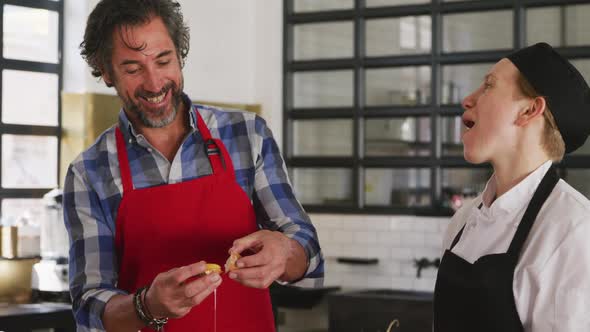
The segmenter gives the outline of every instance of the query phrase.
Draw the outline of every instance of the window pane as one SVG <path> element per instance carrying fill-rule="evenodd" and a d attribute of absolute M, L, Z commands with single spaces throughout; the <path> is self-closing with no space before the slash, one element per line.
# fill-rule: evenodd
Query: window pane
<path fill-rule="evenodd" d="M 527 44 L 530 45 L 543 41 L 548 43 L 555 47 L 564 46 L 573 46 L 590 45 L 590 34 L 587 33 L 590 29 L 590 20 L 587 19 L 590 17 L 590 5 L 574 5 L 570 6 L 535 8 L 527 10 Z"/>
<path fill-rule="evenodd" d="M 589 82 L 590 84 L 590 59 L 577 59 L 575 60 L 570 60 L 570 61 L 578 70 L 582 75 L 588 84 Z"/>
<path fill-rule="evenodd" d="M 370 69 L 366 70 L 366 97 L 365 102 L 367 106 L 402 105 L 415 105 L 426 104 L 430 102 L 430 66 L 417 66 L 415 67 L 407 67 L 380 69 Z"/>
<path fill-rule="evenodd" d="M 4 58 L 33 61 L 54 63 L 58 63 L 58 13 L 53 11 L 9 5 L 4 5 L 4 20 L 3 51 Z"/>
<path fill-rule="evenodd" d="M 429 117 L 406 117 L 404 118 L 371 118 L 365 120 L 365 154 L 368 156 L 426 156 L 430 155 L 431 130 Z"/>
<path fill-rule="evenodd" d="M 526 10 L 526 41 L 528 46 L 542 41 L 546 42 L 555 47 L 562 46 L 561 35 L 561 28 L 560 8 L 552 7 L 547 8 L 534 8 Z"/>
<path fill-rule="evenodd" d="M 294 11 L 297 12 L 322 11 L 329 10 L 348 9 L 352 9 L 354 6 L 354 0 L 299 0 L 294 0 Z"/>
<path fill-rule="evenodd" d="M 21 124 L 58 126 L 58 75 L 56 74 L 8 70 L 3 70 L 2 75 L 2 123 Z"/>
<path fill-rule="evenodd" d="M 442 71 L 442 83 L 441 104 L 460 104 L 463 98 L 467 96 L 478 88 L 482 83 L 485 76 L 494 64 L 469 64 L 467 65 L 451 65 L 443 66 Z"/>
<path fill-rule="evenodd" d="M 453 194 L 463 194 L 469 195 L 481 193 L 483 190 L 492 173 L 492 169 L 475 168 L 471 169 L 467 168 L 450 168 L 442 170 L 442 186 L 443 194 L 449 197 Z"/>
<path fill-rule="evenodd" d="M 590 84 L 590 59 L 578 59 L 574 60 L 569 60 L 578 70 L 582 75 L 586 81 L 586 82 Z M 590 155 L 590 139 L 587 139 L 584 145 L 579 148 L 571 154 L 576 155 Z"/>
<path fill-rule="evenodd" d="M 35 223 L 39 223 L 44 213 L 45 206 L 42 199 L 3 199 L 1 205 L 1 214 L 3 222 L 7 222 L 10 223 L 16 221 L 22 217 L 26 218 Z"/>
<path fill-rule="evenodd" d="M 57 143 L 58 141 L 56 137 L 9 135 L 2 135 L 2 187 L 7 188 L 52 188 L 57 186 L 57 170 L 58 160 Z"/>
<path fill-rule="evenodd" d="M 413 4 L 421 4 L 428 3 L 431 1 L 429 0 L 366 0 L 366 7 L 370 7 L 391 6 L 402 5 Z"/>
<path fill-rule="evenodd" d="M 590 45 L 590 36 L 587 31 L 590 31 L 590 20 L 587 19 L 590 17 L 590 5 L 576 5 L 574 6 L 566 6 L 566 17 L 565 21 L 566 35 L 566 46 Z"/>
<path fill-rule="evenodd" d="M 406 54 L 427 53 L 431 50 L 431 16 L 414 16 L 412 17 L 377 19 L 367 20 L 366 25 L 366 56 L 382 56 Z"/>
<path fill-rule="evenodd" d="M 440 117 L 440 126 L 439 130 L 441 139 L 442 147 L 442 154 L 446 156 L 463 156 L 463 150 L 462 135 L 466 127 L 463 124 L 461 116 L 446 116 L 444 117 Z"/>
<path fill-rule="evenodd" d="M 431 204 L 430 193 L 430 170 L 427 168 L 412 168 L 408 169 L 365 169 L 365 201 L 366 205 L 388 205 L 402 207 L 412 207 L 427 206 Z"/>
<path fill-rule="evenodd" d="M 332 119 L 327 120 L 299 120 L 293 122 L 294 134 L 294 144 L 293 149 L 295 156 L 352 156 L 353 127 L 352 120 Z"/>
<path fill-rule="evenodd" d="M 586 169 L 567 169 L 565 173 L 564 180 L 568 182 L 569 184 L 588 198 L 590 198 L 590 170 Z"/>
<path fill-rule="evenodd" d="M 502 49 L 511 49 L 513 46 L 513 19 L 512 11 L 490 11 L 483 13 L 471 13 L 451 14 L 443 16 L 443 52 L 475 51 L 479 50 Z"/>
<path fill-rule="evenodd" d="M 323 59 L 328 58 L 348 58 L 353 57 L 353 36 L 354 28 L 352 22 L 341 22 L 337 23 L 302 24 L 294 26 L 294 56 L 295 60 Z"/>
<path fill-rule="evenodd" d="M 296 168 L 292 171 L 295 185 L 295 190 L 298 200 L 303 204 L 349 205 L 352 205 L 352 172 L 350 169 L 336 168 Z"/>
<path fill-rule="evenodd" d="M 306 72 L 300 72 L 293 75 L 294 85 L 293 83 L 294 103 L 294 107 L 299 108 L 322 107 L 336 107 L 340 106 L 349 107 L 353 105 L 353 71 L 328 71 Z"/>
<path fill-rule="evenodd" d="M 571 154 L 574 155 L 590 155 L 590 139 L 587 139 L 584 145 L 583 145 Z"/>

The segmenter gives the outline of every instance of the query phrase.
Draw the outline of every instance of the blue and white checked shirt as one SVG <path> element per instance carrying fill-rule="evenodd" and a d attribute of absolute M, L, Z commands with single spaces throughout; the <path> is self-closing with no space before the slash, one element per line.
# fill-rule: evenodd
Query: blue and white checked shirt
<path fill-rule="evenodd" d="M 263 119 L 252 113 L 237 111 L 226 111 L 209 106 L 193 105 L 185 94 L 185 104 L 190 105 L 190 120 L 191 132 L 182 144 L 171 163 L 151 145 L 141 134 L 137 134 L 123 111 L 119 113 L 119 125 L 128 146 L 130 166 L 134 185 L 137 189 L 192 180 L 212 173 L 203 142 L 196 125 L 197 108 L 214 138 L 220 138 L 226 146 L 234 165 L 237 181 L 252 201 L 260 228 L 279 231 L 299 242 L 305 250 L 309 259 L 309 266 L 304 278 L 295 285 L 306 287 L 320 287 L 323 283 L 324 265 L 316 231 L 304 210 L 294 196 L 280 152 L 270 130 Z M 115 138 L 115 125 L 102 134 L 93 145 L 74 160 L 67 171 L 64 192 L 64 217 L 70 240 L 70 288 L 78 331 L 103 331 L 102 316 L 107 301 L 114 295 L 127 293 L 117 288 L 118 272 L 117 256 L 115 250 L 115 222 L 122 195 L 122 187 Z"/>

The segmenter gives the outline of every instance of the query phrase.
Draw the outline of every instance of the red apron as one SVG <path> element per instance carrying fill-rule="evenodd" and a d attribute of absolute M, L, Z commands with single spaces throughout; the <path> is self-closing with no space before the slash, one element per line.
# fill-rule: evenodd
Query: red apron
<path fill-rule="evenodd" d="M 117 215 L 115 240 L 119 263 L 118 288 L 132 293 L 142 286 L 150 284 L 158 273 L 203 260 L 223 266 L 228 256 L 228 250 L 235 240 L 258 230 L 254 209 L 247 195 L 236 181 L 232 160 L 220 139 L 212 140 L 210 132 L 197 110 L 197 127 L 206 145 L 213 174 L 193 180 L 143 189 L 134 189 L 124 140 L 120 130 L 116 127 L 116 139 L 123 189 L 123 195 Z M 221 332 L 249 331 L 256 332 L 275 331 L 270 297 L 267 289 L 262 290 L 246 287 L 230 279 L 223 273 L 223 281 L 217 291 L 216 331 Z M 165 332 L 184 331 L 214 331 L 214 298 L 213 293 L 181 319 L 171 319 L 165 327 Z"/>

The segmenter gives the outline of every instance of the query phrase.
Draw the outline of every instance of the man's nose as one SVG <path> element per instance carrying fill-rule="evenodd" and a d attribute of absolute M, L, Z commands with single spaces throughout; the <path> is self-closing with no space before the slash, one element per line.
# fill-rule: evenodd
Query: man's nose
<path fill-rule="evenodd" d="M 143 87 L 145 91 L 156 93 L 160 92 L 164 85 L 163 83 L 164 81 L 156 70 L 152 69 L 148 69 L 144 71 Z"/>

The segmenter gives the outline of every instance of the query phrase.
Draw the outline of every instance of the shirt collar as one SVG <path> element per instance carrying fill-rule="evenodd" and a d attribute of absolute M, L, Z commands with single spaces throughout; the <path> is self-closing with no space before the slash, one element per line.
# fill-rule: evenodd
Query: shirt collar
<path fill-rule="evenodd" d="M 131 122 L 122 107 L 119 112 L 118 123 L 120 129 L 126 142 L 130 142 L 129 143 L 137 141 L 137 139 L 141 134 L 137 133 Z M 190 99 L 187 95 L 183 93 L 182 98 L 185 105 L 189 105 L 189 125 L 194 133 L 197 129 L 197 109 Z"/>
<path fill-rule="evenodd" d="M 482 203 L 479 210 L 483 215 L 488 217 L 487 220 L 494 221 L 500 217 L 508 217 L 505 221 L 513 221 L 508 215 L 517 213 L 527 207 L 535 191 L 552 164 L 551 160 L 544 163 L 515 186 L 494 201 L 497 187 L 495 173 L 487 183 L 482 196 Z"/>

